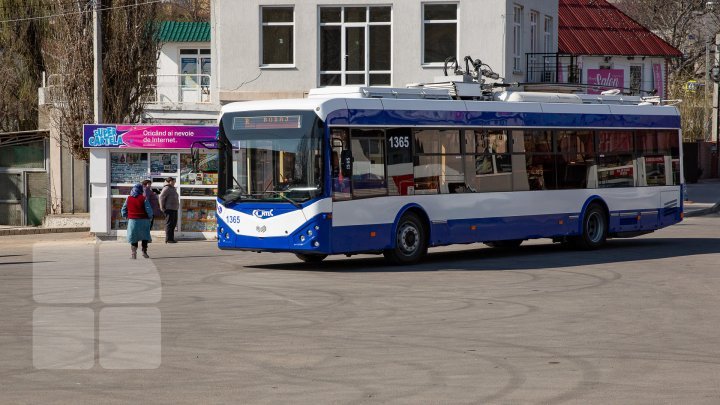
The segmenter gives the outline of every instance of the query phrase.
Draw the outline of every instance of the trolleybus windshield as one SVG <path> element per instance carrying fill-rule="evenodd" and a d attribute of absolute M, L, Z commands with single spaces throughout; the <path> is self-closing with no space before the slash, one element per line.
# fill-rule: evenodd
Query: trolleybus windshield
<path fill-rule="evenodd" d="M 302 202 L 312 199 L 320 195 L 322 191 L 322 132 L 317 115 L 306 111 L 256 111 L 225 114 L 222 119 L 223 134 L 232 148 L 232 159 L 227 161 L 221 171 L 231 171 L 234 181 L 220 197 L 226 202 L 250 201 L 271 202 L 290 202 L 297 206 Z"/>

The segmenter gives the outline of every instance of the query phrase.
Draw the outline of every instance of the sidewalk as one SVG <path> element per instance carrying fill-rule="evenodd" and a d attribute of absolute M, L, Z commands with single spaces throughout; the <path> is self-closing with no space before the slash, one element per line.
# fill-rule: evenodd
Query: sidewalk
<path fill-rule="evenodd" d="M 53 228 L 31 227 L 32 226 L 24 227 L 8 226 L 4 225 L 0 225 L 0 236 L 27 235 L 39 234 L 58 233 L 87 232 L 91 231 L 89 227 L 69 228 Z"/>
<path fill-rule="evenodd" d="M 693 184 L 687 184 L 687 191 L 686 200 L 684 203 L 685 216 L 689 217 L 707 215 L 720 212 L 720 179 L 705 179 Z"/>

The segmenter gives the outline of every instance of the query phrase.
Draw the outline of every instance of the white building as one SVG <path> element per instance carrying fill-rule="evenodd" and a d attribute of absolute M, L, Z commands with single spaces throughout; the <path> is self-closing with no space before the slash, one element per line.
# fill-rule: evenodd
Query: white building
<path fill-rule="evenodd" d="M 214 59 L 211 50 L 210 22 L 185 22 L 165 21 L 160 26 L 158 38 L 162 46 L 158 57 L 155 92 L 145 107 L 144 122 L 153 123 L 194 124 L 214 123 L 219 113 L 219 106 L 211 101 L 211 67 Z"/>
<path fill-rule="evenodd" d="M 508 82 L 522 82 L 526 80 L 526 53 L 557 53 L 558 0 L 464 0 L 442 1 L 392 0 L 367 0 L 349 5 L 347 1 L 327 0 L 290 2 L 282 0 L 214 0 L 212 4 L 212 55 L 218 55 L 212 66 L 212 100 L 220 104 L 241 100 L 273 98 L 301 97 L 312 88 L 330 85 L 376 85 L 402 87 L 409 83 L 427 82 L 442 74 L 446 57 L 454 56 L 463 64 L 462 59 L 468 55 L 487 64 Z"/>

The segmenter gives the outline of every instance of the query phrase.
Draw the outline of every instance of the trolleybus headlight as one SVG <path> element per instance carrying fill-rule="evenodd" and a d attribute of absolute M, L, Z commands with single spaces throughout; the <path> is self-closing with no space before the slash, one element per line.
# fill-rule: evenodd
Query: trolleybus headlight
<path fill-rule="evenodd" d="M 300 241 L 303 242 L 304 242 L 306 238 L 304 237 L 306 236 L 302 235 L 300 237 Z"/>
<path fill-rule="evenodd" d="M 225 238 L 228 239 L 229 239 L 229 233 L 225 233 Z"/>
<path fill-rule="evenodd" d="M 222 226 L 219 231 L 220 234 L 224 234 L 225 232 L 224 228 Z"/>
<path fill-rule="evenodd" d="M 308 230 L 307 232 L 308 236 L 312 236 L 313 235 L 313 231 L 312 230 Z"/>
<path fill-rule="evenodd" d="M 317 241 L 316 240 L 313 244 L 314 247 L 319 247 L 320 245 L 321 244 Z"/>
<path fill-rule="evenodd" d="M 317 232 L 320 228 L 318 225 L 315 225 L 314 228 Z"/>

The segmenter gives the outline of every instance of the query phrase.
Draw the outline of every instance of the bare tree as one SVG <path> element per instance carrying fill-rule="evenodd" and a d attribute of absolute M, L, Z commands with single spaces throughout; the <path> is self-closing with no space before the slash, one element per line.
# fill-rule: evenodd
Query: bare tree
<path fill-rule="evenodd" d="M 159 46 L 156 40 L 156 25 L 157 7 L 156 3 L 140 2 L 133 0 L 104 0 L 102 4 L 103 36 L 103 114 L 105 122 L 120 123 L 137 123 L 142 116 L 144 107 L 143 101 L 153 90 Z M 59 130 L 61 141 L 76 158 L 88 159 L 87 152 L 82 146 L 82 125 L 93 122 L 93 101 L 94 97 L 93 78 L 93 55 L 92 4 L 78 0 L 74 4 L 76 12 L 66 12 L 54 19 L 45 51 L 55 84 L 53 121 Z M 52 0 L 59 8 L 68 4 L 67 0 Z"/>
<path fill-rule="evenodd" d="M 38 129 L 38 101 L 37 90 L 40 86 L 44 62 L 42 51 L 42 40 L 45 30 L 46 22 L 41 20 L 32 20 L 38 13 L 45 9 L 45 0 L 0 0 L 0 21 L 4 21 L 0 26 L 0 132 L 31 130 Z"/>
<path fill-rule="evenodd" d="M 210 0 L 176 0 L 166 4 L 162 7 L 161 14 L 161 18 L 168 20 L 186 21 L 205 22 L 210 20 Z"/>
<path fill-rule="evenodd" d="M 105 15 L 103 41 L 103 50 L 104 116 L 106 122 L 123 123 L 132 123 L 139 122 L 144 112 L 144 103 L 154 91 L 157 62 L 160 50 L 160 44 L 156 38 L 158 9 L 155 4 L 146 4 L 141 6 L 119 9 Z M 104 4 L 121 5 L 133 4 L 133 0 L 105 0 Z"/>
<path fill-rule="evenodd" d="M 632 18 L 655 33 L 671 45 L 683 52 L 684 57 L 675 59 L 670 62 L 670 74 L 684 76 L 689 74 L 701 77 L 705 74 L 705 63 L 706 47 L 709 41 L 714 43 L 714 36 L 720 26 L 720 6 L 714 7 L 705 0 L 616 0 L 615 5 Z"/>
<path fill-rule="evenodd" d="M 688 82 L 699 78 L 702 83 L 714 61 L 707 61 L 711 48 L 714 48 L 715 36 L 720 28 L 720 5 L 716 6 L 705 0 L 615 0 L 614 4 L 624 12 L 683 53 L 683 58 L 670 59 L 667 79 L 670 98 L 684 100 L 678 107 L 681 111 L 683 134 L 686 140 L 697 140 L 704 139 L 710 134 L 711 122 L 712 100 L 706 91 L 699 91 L 695 88 L 688 89 Z M 705 86 L 713 86 L 708 81 Z"/>

